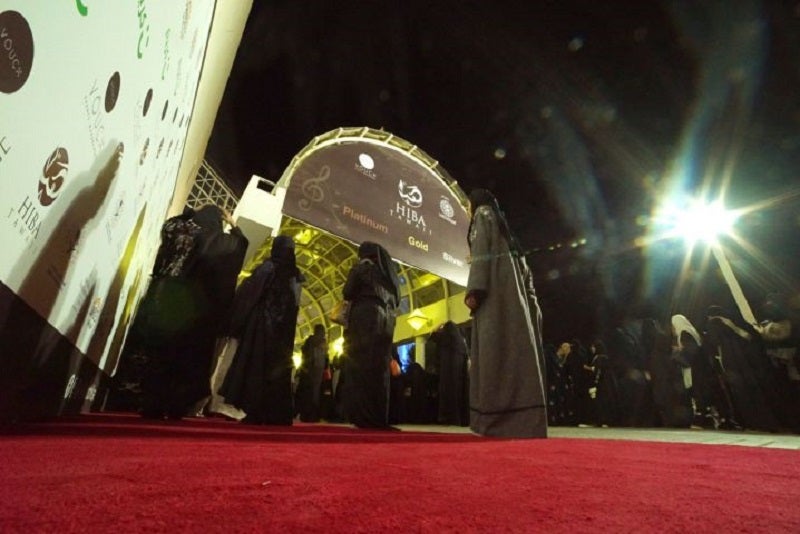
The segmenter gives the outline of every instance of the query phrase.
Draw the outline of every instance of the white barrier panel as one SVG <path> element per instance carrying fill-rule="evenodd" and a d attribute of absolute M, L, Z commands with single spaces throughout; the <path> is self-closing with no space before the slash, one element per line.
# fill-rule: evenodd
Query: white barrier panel
<path fill-rule="evenodd" d="M 0 11 L 0 280 L 68 339 L 100 365 L 113 343 L 118 346 L 127 328 L 131 311 L 142 294 L 158 243 L 159 231 L 173 194 L 215 8 L 214 0 L 120 0 L 107 2 L 3 0 Z"/>

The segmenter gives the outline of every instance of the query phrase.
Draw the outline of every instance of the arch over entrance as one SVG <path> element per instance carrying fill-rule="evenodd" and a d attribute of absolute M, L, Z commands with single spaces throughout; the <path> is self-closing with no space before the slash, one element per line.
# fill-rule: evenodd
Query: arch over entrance
<path fill-rule="evenodd" d="M 339 299 L 349 269 L 356 260 L 357 244 L 367 240 L 382 243 L 401 266 L 401 314 L 406 315 L 421 308 L 426 319 L 420 329 L 411 329 L 401 316 L 395 340 L 422 334 L 448 319 L 463 322 L 469 317 L 460 297 L 468 275 L 468 248 L 466 238 L 469 223 L 466 195 L 438 162 L 414 145 L 385 131 L 363 128 L 339 128 L 316 137 L 295 156 L 271 192 L 274 210 L 280 209 L 280 223 L 271 222 L 269 235 L 247 262 L 244 275 L 268 255 L 273 235 L 291 235 L 297 244 L 298 265 L 306 276 L 296 338 L 298 343 L 312 332 L 314 323 L 326 324 L 331 340 L 340 336 L 341 328 L 329 322 L 328 311 Z M 240 225 L 245 230 L 250 222 L 247 214 L 248 194 L 247 190 L 240 205 L 244 208 Z M 259 215 L 267 218 L 263 207 Z"/>
<path fill-rule="evenodd" d="M 468 273 L 466 236 L 469 223 L 466 196 L 440 164 L 414 145 L 385 131 L 366 128 L 340 128 L 317 137 L 294 158 L 278 182 L 286 191 L 282 213 L 355 243 L 374 241 L 383 245 L 396 260 L 420 268 L 465 286 Z"/>

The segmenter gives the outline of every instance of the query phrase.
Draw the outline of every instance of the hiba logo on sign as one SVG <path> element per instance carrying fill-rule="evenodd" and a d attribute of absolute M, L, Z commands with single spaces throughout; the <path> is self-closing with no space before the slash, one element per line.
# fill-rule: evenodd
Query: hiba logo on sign
<path fill-rule="evenodd" d="M 361 153 L 358 157 L 358 161 L 356 162 L 354 167 L 356 171 L 369 178 L 375 180 L 377 176 L 374 170 L 375 166 L 374 159 L 369 155 L 365 153 Z"/>
<path fill-rule="evenodd" d="M 29 24 L 25 18 L 17 11 L 5 11 L 0 14 L 0 91 L 6 93 L 13 93 L 20 89 L 26 82 L 31 71 L 34 52 L 33 40 Z"/>
<path fill-rule="evenodd" d="M 68 151 L 62 147 L 57 147 L 48 158 L 44 166 L 38 185 L 38 195 L 39 201 L 42 206 L 49 206 L 58 196 L 66 178 L 69 167 Z"/>
<path fill-rule="evenodd" d="M 398 192 L 400 197 L 403 202 L 398 201 L 394 210 L 390 210 L 390 214 L 423 231 L 427 231 L 427 227 L 423 215 L 415 210 L 422 206 L 423 200 L 422 192 L 418 186 L 407 184 L 404 180 L 400 179 L 398 183 Z"/>

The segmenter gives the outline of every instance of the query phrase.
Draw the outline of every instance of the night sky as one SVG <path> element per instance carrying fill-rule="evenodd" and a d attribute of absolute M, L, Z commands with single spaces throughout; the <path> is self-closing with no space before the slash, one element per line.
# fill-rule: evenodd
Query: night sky
<path fill-rule="evenodd" d="M 735 227 L 743 242 L 725 242 L 733 267 L 754 307 L 767 291 L 797 294 L 800 269 L 800 176 L 800 2 L 719 1 L 715 2 L 441 0 L 331 2 L 255 0 L 209 145 L 207 158 L 239 193 L 253 173 L 276 181 L 294 156 L 315 136 L 342 126 L 380 127 L 415 144 L 440 162 L 467 193 L 475 186 L 490 188 L 497 196 L 534 269 L 550 342 L 577 336 L 587 341 L 625 316 L 646 314 L 664 317 L 680 311 L 698 324 L 709 303 L 735 307 L 713 263 L 704 267 L 702 250 L 682 269 L 685 247 L 675 240 L 641 248 L 638 239 L 652 234 L 651 216 L 664 197 L 724 190 L 726 206 L 740 208 L 767 201 L 769 205 L 742 217 Z"/>

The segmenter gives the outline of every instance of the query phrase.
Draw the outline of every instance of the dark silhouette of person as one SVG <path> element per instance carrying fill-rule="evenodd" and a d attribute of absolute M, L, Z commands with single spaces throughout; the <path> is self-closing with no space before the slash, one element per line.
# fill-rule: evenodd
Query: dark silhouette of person
<path fill-rule="evenodd" d="M 618 412 L 618 394 L 616 376 L 612 369 L 605 345 L 600 339 L 594 341 L 590 347 L 592 358 L 590 364 L 593 375 L 594 398 L 596 410 L 596 424 L 603 426 L 612 426 L 617 424 L 619 419 Z"/>
<path fill-rule="evenodd" d="M 358 249 L 359 261 L 351 268 L 343 290 L 343 298 L 351 302 L 349 320 L 344 332 L 345 346 L 343 398 L 346 418 L 351 423 L 362 428 L 388 428 L 388 407 L 390 364 L 393 334 L 395 325 L 395 311 L 399 302 L 399 281 L 396 264 L 381 245 L 371 242 L 363 242 Z"/>
<path fill-rule="evenodd" d="M 471 311 L 473 322 L 470 349 L 470 428 L 477 434 L 498 437 L 542 438 L 547 436 L 546 400 L 543 383 L 541 327 L 541 313 L 534 294 L 530 269 L 495 197 L 486 189 L 475 189 L 470 194 L 471 220 L 467 238 L 470 248 L 471 260 L 465 303 Z"/>
<path fill-rule="evenodd" d="M 300 420 L 304 422 L 316 422 L 320 420 L 321 414 L 320 404 L 321 400 L 321 389 L 325 370 L 328 366 L 328 348 L 324 325 L 318 323 L 314 328 L 314 333 L 305 340 L 301 349 L 302 358 L 301 364 L 297 370 L 298 382 L 296 395 L 298 412 Z"/>
<path fill-rule="evenodd" d="M 468 395 L 469 391 L 468 372 L 468 350 L 466 341 L 454 321 L 446 321 L 436 333 L 436 350 L 438 357 L 439 380 L 438 385 L 438 409 L 437 420 L 439 424 L 448 425 L 465 426 L 469 425 L 469 414 Z"/>
<path fill-rule="evenodd" d="M 294 415 L 292 384 L 292 356 L 301 288 L 303 278 L 296 265 L 294 241 L 289 236 L 277 236 L 273 242 L 270 255 L 237 289 L 232 314 L 229 336 L 239 340 L 238 347 L 220 391 L 226 402 L 245 412 L 244 424 L 292 425 Z"/>
<path fill-rule="evenodd" d="M 718 306 L 711 306 L 707 312 L 707 317 L 704 340 L 704 348 L 716 362 L 716 368 L 721 380 L 727 406 L 721 412 L 725 420 L 723 427 L 736 428 L 740 425 L 747 429 L 767 431 L 776 431 L 781 427 L 773 409 L 776 399 L 776 387 L 773 378 L 769 373 L 768 364 L 758 334 L 747 325 L 741 323 L 728 311 Z"/>
<path fill-rule="evenodd" d="M 610 366 L 615 374 L 618 395 L 619 425 L 634 427 L 651 427 L 656 425 L 657 418 L 652 398 L 651 380 L 648 368 L 650 350 L 644 333 L 647 329 L 644 325 L 645 319 L 628 319 L 621 325 L 614 329 L 610 336 L 608 349 Z"/>
<path fill-rule="evenodd" d="M 221 335 L 228 319 L 235 288 L 236 278 L 241 266 L 248 241 L 235 226 L 229 235 L 223 232 L 223 211 L 216 206 L 208 205 L 195 212 L 189 209 L 165 222 L 162 231 L 162 241 L 154 264 L 153 277 L 143 313 L 141 338 L 148 349 L 150 361 L 142 381 L 142 415 L 147 418 L 167 417 L 177 419 L 194 411 L 195 407 L 210 395 L 210 378 L 217 336 Z"/>

